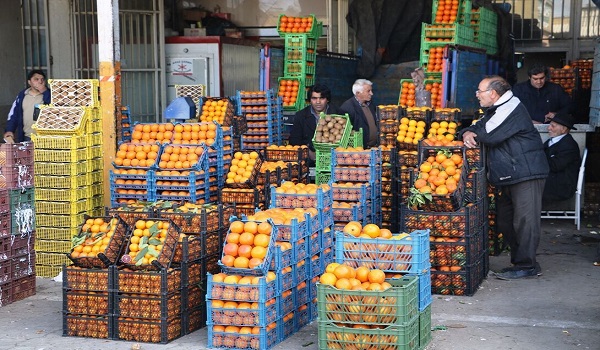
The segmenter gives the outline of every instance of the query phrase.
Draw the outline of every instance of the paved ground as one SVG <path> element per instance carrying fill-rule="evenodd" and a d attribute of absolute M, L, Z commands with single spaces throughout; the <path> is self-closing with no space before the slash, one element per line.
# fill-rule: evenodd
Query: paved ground
<path fill-rule="evenodd" d="M 481 350 L 494 349 L 537 350 L 600 349 L 600 267 L 594 267 L 592 263 L 598 243 L 588 242 L 600 236 L 600 228 L 597 221 L 583 224 L 581 231 L 577 232 L 571 221 L 558 221 L 544 220 L 542 239 L 538 258 L 543 269 L 543 277 L 517 281 L 500 281 L 490 275 L 473 297 L 434 296 L 432 307 L 433 339 L 426 350 Z M 62 349 L 160 350 L 175 349 L 206 349 L 207 331 L 203 329 L 164 345 L 79 338 L 62 337 L 61 299 L 60 284 L 49 279 L 38 278 L 37 294 L 25 300 L 0 308 L 0 349 L 23 350 Z M 277 350 L 318 350 L 317 326 L 314 322 L 289 339 L 273 348 Z M 508 255 L 490 258 L 491 270 L 500 269 L 508 264 Z"/>

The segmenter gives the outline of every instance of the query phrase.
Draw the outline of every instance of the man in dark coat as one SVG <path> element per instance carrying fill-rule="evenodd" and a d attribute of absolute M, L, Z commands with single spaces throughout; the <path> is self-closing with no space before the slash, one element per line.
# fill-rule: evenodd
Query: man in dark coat
<path fill-rule="evenodd" d="M 331 96 L 331 91 L 327 86 L 320 84 L 316 84 L 309 90 L 309 95 L 310 105 L 299 111 L 295 114 L 292 128 L 290 133 L 289 142 L 290 145 L 308 145 L 311 160 L 315 161 L 315 150 L 312 143 L 312 139 L 314 135 L 317 123 L 320 113 L 331 114 L 340 114 L 340 110 L 330 104 Z"/>
<path fill-rule="evenodd" d="M 560 85 L 548 81 L 548 68 L 539 64 L 534 64 L 528 71 L 529 80 L 516 84 L 512 90 L 514 95 L 520 99 L 527 109 L 531 117 L 533 123 L 547 123 L 558 113 L 563 113 L 567 114 L 571 113 L 572 103 L 570 98 Z"/>
<path fill-rule="evenodd" d="M 372 82 L 365 79 L 357 79 L 351 88 L 354 96 L 344 102 L 340 107 L 341 111 L 348 114 L 354 130 L 359 131 L 362 127 L 363 133 L 363 148 L 369 148 L 379 146 L 379 123 L 376 117 L 376 111 L 375 106 L 371 100 L 373 95 L 372 88 Z"/>
<path fill-rule="evenodd" d="M 510 247 L 512 265 L 495 274 L 499 279 L 514 279 L 537 276 L 542 272 L 536 260 L 536 251 L 539 244 L 541 229 L 541 209 L 544 184 L 549 170 L 539 133 L 533 125 L 525 106 L 510 92 L 510 85 L 500 76 L 492 76 L 483 79 L 479 84 L 476 94 L 481 106 L 487 109 L 482 119 L 465 129 L 462 135 L 465 146 L 473 149 L 479 143 L 486 145 L 488 180 L 501 191 L 496 202 L 498 230 L 504 234 Z"/>
<path fill-rule="evenodd" d="M 547 178 L 543 195 L 543 200 L 556 201 L 566 200 L 573 197 L 576 190 L 579 170 L 581 159 L 579 146 L 570 133 L 570 130 L 577 130 L 573 126 L 575 121 L 571 115 L 563 114 L 556 114 L 548 126 L 548 134 L 550 138 L 543 144 L 550 169 L 549 177 Z"/>

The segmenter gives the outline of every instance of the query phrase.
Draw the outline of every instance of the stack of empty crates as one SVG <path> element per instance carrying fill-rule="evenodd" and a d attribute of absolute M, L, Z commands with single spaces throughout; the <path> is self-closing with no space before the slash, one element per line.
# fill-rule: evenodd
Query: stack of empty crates
<path fill-rule="evenodd" d="M 38 230 L 38 239 L 35 246 L 39 252 L 37 259 L 38 276 L 49 277 L 57 275 L 61 270 L 62 264 L 69 262 L 66 254 L 71 248 L 71 238 L 78 233 L 78 227 L 84 220 L 84 215 L 101 215 L 103 206 L 103 189 L 102 126 L 98 95 L 98 80 L 49 80 L 52 97 L 52 104 L 41 107 L 39 117 L 34 127 L 36 134 L 33 138 L 34 145 L 35 179 L 37 190 L 35 194 L 36 214 L 36 226 Z"/>
<path fill-rule="evenodd" d="M 35 294 L 35 251 L 33 250 L 35 237 L 33 190 L 33 144 L 28 143 L 8 144 L 0 145 L 0 307 Z"/>

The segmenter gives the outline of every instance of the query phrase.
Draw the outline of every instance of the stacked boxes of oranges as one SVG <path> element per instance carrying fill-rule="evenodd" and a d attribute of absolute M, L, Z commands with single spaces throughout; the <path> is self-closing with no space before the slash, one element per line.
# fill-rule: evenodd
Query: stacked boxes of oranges
<path fill-rule="evenodd" d="M 33 165 L 33 144 L 29 142 L 14 144 L 6 144 L 0 145 L 0 243 L 0 307 L 35 294 L 35 269 L 36 253 L 34 249 L 35 233 L 34 212 Z"/>
<path fill-rule="evenodd" d="M 316 62 L 316 40 L 321 36 L 322 30 L 322 22 L 317 21 L 314 15 L 310 15 L 305 17 L 294 17 L 279 15 L 278 32 L 284 39 L 285 46 L 284 59 L 284 76 L 279 79 L 279 95 L 283 100 L 283 110 L 296 111 L 306 107 L 306 90 L 314 85 Z M 291 89 L 287 88 L 289 85 Z"/>
<path fill-rule="evenodd" d="M 475 9 L 474 7 L 471 12 L 470 26 L 474 31 L 474 42 L 481 48 L 485 49 L 488 54 L 493 55 L 497 53 L 498 48 L 496 36 L 497 28 L 497 16 L 495 12 L 489 9 L 482 7 Z M 463 23 L 469 23 L 468 21 Z"/>
<path fill-rule="evenodd" d="M 35 180 L 36 222 L 39 252 L 37 256 L 38 275 L 50 277 L 59 273 L 62 264 L 67 262 L 66 255 L 70 239 L 77 232 L 77 227 L 85 214 L 99 215 L 103 209 L 103 173 L 102 142 L 102 124 L 98 96 L 98 80 L 49 80 L 52 97 L 51 104 L 40 109 L 40 114 L 36 123 L 33 127 L 37 134 L 31 137 L 34 144 Z"/>
<path fill-rule="evenodd" d="M 246 130 L 243 132 L 240 143 L 240 149 L 245 150 L 258 150 L 270 145 L 277 145 L 281 144 L 282 130 L 281 116 L 283 109 L 282 102 L 282 98 L 271 89 L 266 91 L 237 91 L 237 97 L 238 115 L 244 115 L 246 120 Z M 293 97 L 289 96 L 288 103 L 296 103 L 289 100 Z M 284 94 L 283 98 L 287 98 Z"/>
<path fill-rule="evenodd" d="M 399 100 L 398 104 L 403 107 L 416 107 L 415 99 L 416 93 L 416 88 L 412 80 L 413 79 L 401 79 L 401 88 Z M 431 93 L 431 107 L 436 108 L 440 108 L 442 105 L 443 88 L 441 79 L 426 79 L 424 88 Z"/>
<path fill-rule="evenodd" d="M 578 78 L 580 89 L 590 89 L 592 84 L 592 75 L 594 63 L 594 59 L 580 59 L 571 61 L 570 66 L 576 70 Z"/>
<path fill-rule="evenodd" d="M 227 98 L 215 98 L 207 97 L 205 98 L 200 98 L 201 107 L 199 113 L 199 121 L 204 122 L 216 122 L 221 125 L 225 125 L 230 126 L 234 114 L 235 108 L 233 102 Z"/>

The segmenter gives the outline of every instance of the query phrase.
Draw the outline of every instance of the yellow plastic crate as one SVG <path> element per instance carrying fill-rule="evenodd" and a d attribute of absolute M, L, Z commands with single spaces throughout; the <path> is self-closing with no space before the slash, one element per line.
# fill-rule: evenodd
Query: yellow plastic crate
<path fill-rule="evenodd" d="M 41 226 L 46 227 L 55 227 L 70 228 L 77 227 L 83 224 L 86 213 L 80 213 L 75 215 L 68 215 L 36 214 L 36 229 Z"/>
<path fill-rule="evenodd" d="M 37 121 L 32 127 L 36 132 L 37 135 L 82 135 L 86 130 L 86 123 L 90 118 L 92 112 L 92 108 L 78 107 L 59 107 L 46 105 L 42 105 L 40 108 L 40 113 Z"/>
<path fill-rule="evenodd" d="M 100 132 L 94 132 L 96 133 L 91 133 L 87 135 L 87 145 L 89 146 L 102 145 L 102 133 Z"/>
<path fill-rule="evenodd" d="M 103 171 L 99 170 L 100 171 L 94 171 L 89 173 L 88 176 L 88 184 L 102 183 L 103 181 Z"/>
<path fill-rule="evenodd" d="M 38 251 L 57 253 L 70 253 L 72 246 L 71 240 L 44 240 L 36 238 L 35 243 L 35 250 Z"/>
<path fill-rule="evenodd" d="M 90 209 L 89 202 L 88 198 L 84 198 L 73 202 L 67 202 L 45 201 L 36 201 L 35 203 L 36 213 L 47 214 L 70 215 L 74 215 L 80 213 L 85 213 Z"/>
<path fill-rule="evenodd" d="M 47 265 L 42 265 L 36 264 L 36 275 L 37 277 L 41 277 L 52 278 L 57 276 L 62 270 L 62 265 L 55 266 Z"/>
<path fill-rule="evenodd" d="M 64 150 L 72 150 L 81 148 L 85 148 L 88 144 L 88 137 L 75 135 L 69 136 L 65 136 L 37 135 L 33 134 L 31 137 L 33 142 L 35 146 L 35 150 L 46 149 L 50 149 L 55 150 L 59 149 Z"/>
<path fill-rule="evenodd" d="M 92 172 L 100 170 L 100 171 L 103 170 L 104 166 L 104 162 L 103 158 L 94 158 L 96 159 L 91 159 L 86 162 L 87 166 L 87 172 Z"/>
<path fill-rule="evenodd" d="M 87 198 L 91 197 L 91 186 L 84 186 L 78 188 L 65 190 L 65 189 L 38 188 L 36 188 L 35 195 L 35 201 L 71 202 L 75 202 L 83 198 Z"/>
<path fill-rule="evenodd" d="M 38 162 L 34 162 L 34 174 L 39 175 L 62 176 L 75 176 L 81 174 L 85 174 L 89 171 L 88 168 L 88 163 L 84 162 L 70 163 L 39 162 Z"/>
<path fill-rule="evenodd" d="M 90 187 L 90 197 L 92 197 L 105 194 L 104 193 L 103 189 L 104 191 L 103 184 L 101 183 L 95 183 L 97 184 L 92 184 Z"/>
<path fill-rule="evenodd" d="M 74 162 L 72 163 L 86 161 L 88 157 L 88 148 L 84 148 L 68 150 L 48 149 L 37 149 L 37 147 L 34 151 L 34 162 L 56 162 L 63 163 Z"/>
<path fill-rule="evenodd" d="M 102 195 L 103 194 L 92 197 L 89 201 L 90 205 L 90 208 L 93 208 L 91 209 L 104 206 L 103 205 L 104 196 Z"/>
<path fill-rule="evenodd" d="M 36 251 L 36 263 L 43 265 L 49 265 L 58 266 L 64 264 L 70 264 L 70 261 L 66 254 L 62 253 L 55 253 Z"/>
<path fill-rule="evenodd" d="M 93 217 L 97 216 L 101 216 L 105 215 L 106 210 L 104 206 L 100 207 L 97 207 L 92 209 L 90 213 L 90 216 L 94 216 Z"/>
<path fill-rule="evenodd" d="M 98 92 L 99 86 L 99 81 L 96 79 L 49 79 L 48 83 L 50 87 L 52 97 L 51 100 L 52 105 L 56 106 L 77 107 L 95 107 L 99 106 Z"/>
<path fill-rule="evenodd" d="M 91 119 L 87 121 L 85 129 L 87 134 L 93 133 L 97 133 L 102 131 L 102 120 L 100 119 Z"/>
<path fill-rule="evenodd" d="M 102 145 L 95 145 L 97 146 L 92 146 L 88 147 L 88 159 L 90 159 L 101 158 L 103 150 Z"/>
<path fill-rule="evenodd" d="M 57 176 L 35 175 L 34 180 L 35 187 L 49 188 L 58 189 L 74 189 L 85 186 L 89 184 L 88 179 L 89 181 L 90 174 L 85 175 L 77 176 Z"/>
<path fill-rule="evenodd" d="M 82 222 L 72 227 L 44 227 L 37 225 L 36 228 L 36 239 L 51 240 L 70 240 L 71 238 L 79 233 L 80 227 L 83 222 Z"/>

